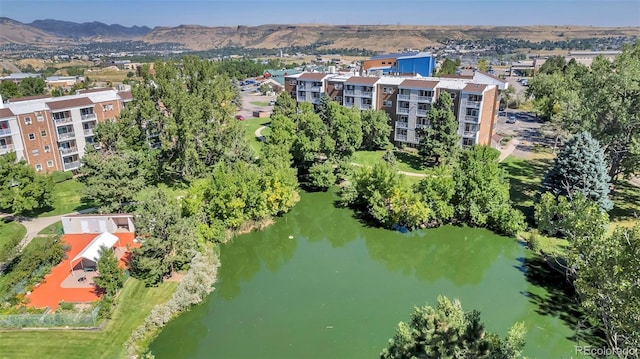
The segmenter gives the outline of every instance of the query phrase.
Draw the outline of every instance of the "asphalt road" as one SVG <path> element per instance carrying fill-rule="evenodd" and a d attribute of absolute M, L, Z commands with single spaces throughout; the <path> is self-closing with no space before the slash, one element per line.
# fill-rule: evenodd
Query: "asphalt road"
<path fill-rule="evenodd" d="M 494 133 L 518 139 L 519 142 L 513 154 L 518 157 L 528 157 L 528 153 L 534 152 L 534 145 L 543 146 L 552 146 L 553 144 L 550 139 L 546 137 L 542 131 L 543 123 L 536 117 L 532 114 L 517 110 L 510 109 L 506 111 L 506 116 L 500 116 L 494 130 Z M 516 123 L 507 123 L 508 116 L 516 116 Z"/>

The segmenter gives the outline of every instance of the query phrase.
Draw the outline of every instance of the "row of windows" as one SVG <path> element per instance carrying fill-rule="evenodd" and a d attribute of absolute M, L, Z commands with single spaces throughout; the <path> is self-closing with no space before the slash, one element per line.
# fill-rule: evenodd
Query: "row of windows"
<path fill-rule="evenodd" d="M 32 124 L 32 120 L 30 116 L 26 116 L 25 115 L 24 120 L 25 125 L 30 125 Z M 40 114 L 39 113 L 36 117 L 37 121 L 40 122 L 44 121 L 44 116 Z"/>
<path fill-rule="evenodd" d="M 36 164 L 35 168 L 37 172 L 38 171 L 42 171 L 43 167 L 42 164 Z M 46 164 L 48 168 L 50 168 L 54 166 L 54 165 L 53 161 L 49 160 Z"/>
<path fill-rule="evenodd" d="M 38 156 L 39 154 L 39 149 L 33 149 L 32 151 L 32 155 L 34 156 Z M 44 152 L 47 153 L 51 152 L 50 147 L 49 145 L 45 145 L 44 148 Z"/>
<path fill-rule="evenodd" d="M 28 136 L 29 140 L 33 141 L 34 139 L 35 141 L 36 137 L 35 133 L 29 133 Z M 46 137 L 47 135 L 47 134 L 46 130 L 41 130 L 40 134 L 42 137 Z"/>

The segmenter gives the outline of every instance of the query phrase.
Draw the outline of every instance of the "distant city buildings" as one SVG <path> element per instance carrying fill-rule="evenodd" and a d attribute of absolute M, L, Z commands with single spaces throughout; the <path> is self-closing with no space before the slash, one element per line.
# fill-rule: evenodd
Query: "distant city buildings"
<path fill-rule="evenodd" d="M 74 95 L 58 97 L 39 96 L 10 99 L 4 104 L 0 99 L 0 155 L 10 152 L 15 152 L 18 160 L 24 159 L 38 171 L 48 172 L 55 171 L 70 171 L 79 168 L 80 160 L 88 146 L 96 146 L 93 139 L 95 126 L 100 122 L 116 119 L 127 102 L 133 99 L 130 91 L 118 91 L 112 87 L 79 91 Z"/>
<path fill-rule="evenodd" d="M 390 116 L 393 129 L 391 136 L 394 144 L 416 147 L 422 138 L 419 130 L 429 125 L 427 115 L 433 103 L 442 91 L 448 92 L 454 100 L 453 111 L 459 123 L 458 132 L 461 138 L 460 145 L 466 147 L 477 144 L 490 146 L 498 111 L 500 92 L 508 87 L 508 82 L 485 73 L 477 72 L 472 76 L 426 77 L 412 76 L 354 76 L 347 74 L 313 73 L 308 72 L 285 76 L 285 90 L 299 102 L 307 102 L 318 105 L 322 94 L 326 94 L 333 100 L 346 107 L 364 110 L 372 109 L 385 111 Z"/>

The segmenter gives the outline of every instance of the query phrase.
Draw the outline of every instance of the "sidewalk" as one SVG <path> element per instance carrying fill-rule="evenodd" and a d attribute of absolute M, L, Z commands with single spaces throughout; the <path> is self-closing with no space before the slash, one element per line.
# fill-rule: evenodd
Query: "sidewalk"
<path fill-rule="evenodd" d="M 501 162 L 514 152 L 516 148 L 519 144 L 519 140 L 514 138 L 508 143 L 507 147 L 503 149 L 501 148 L 498 150 L 500 151 L 499 162 Z"/>

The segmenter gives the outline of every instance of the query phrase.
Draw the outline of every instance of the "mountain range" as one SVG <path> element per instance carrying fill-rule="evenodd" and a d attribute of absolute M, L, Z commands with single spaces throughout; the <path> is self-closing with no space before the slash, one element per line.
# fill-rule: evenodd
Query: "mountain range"
<path fill-rule="evenodd" d="M 608 37 L 633 36 L 640 38 L 640 27 L 613 27 L 603 28 L 583 26 L 453 26 L 405 25 L 328 25 L 314 24 L 206 27 L 197 25 L 184 25 L 173 27 L 156 27 L 152 29 L 145 26 L 126 27 L 121 25 L 109 25 L 98 22 L 78 23 L 54 20 L 37 20 L 27 24 L 3 17 L 0 20 L 0 45 L 9 44 L 22 44 L 38 46 L 58 46 L 62 43 L 70 43 L 79 39 L 91 41 L 140 40 L 149 43 L 178 43 L 191 50 L 205 50 L 230 46 L 253 48 L 285 48 L 291 46 L 314 46 L 319 49 L 361 48 L 377 51 L 392 51 L 402 48 L 414 48 L 419 49 L 440 44 L 448 39 L 469 40 L 511 39 L 528 40 L 534 42 Z"/>

